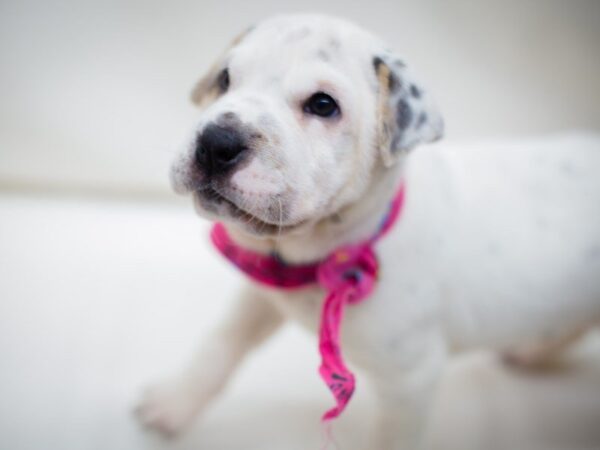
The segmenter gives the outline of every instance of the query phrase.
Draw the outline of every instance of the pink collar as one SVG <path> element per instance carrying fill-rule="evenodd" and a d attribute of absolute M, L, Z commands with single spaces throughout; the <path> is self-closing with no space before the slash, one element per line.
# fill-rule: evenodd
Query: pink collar
<path fill-rule="evenodd" d="M 378 273 L 378 261 L 372 246 L 391 228 L 398 218 L 404 205 L 405 187 L 401 185 L 375 235 L 369 239 L 357 245 L 340 246 L 320 262 L 301 265 L 289 265 L 276 256 L 256 253 L 238 246 L 229 236 L 223 224 L 218 222 L 212 227 L 211 238 L 216 248 L 239 269 L 256 282 L 279 289 L 298 289 L 317 282 L 327 293 L 322 308 L 319 338 L 319 348 L 322 360 L 319 370 L 321 376 L 332 392 L 336 400 L 336 406 L 325 413 L 322 420 L 329 420 L 339 416 L 349 401 L 355 389 L 354 374 L 345 366 L 340 347 L 340 327 L 345 305 L 361 302 L 373 291 Z"/>

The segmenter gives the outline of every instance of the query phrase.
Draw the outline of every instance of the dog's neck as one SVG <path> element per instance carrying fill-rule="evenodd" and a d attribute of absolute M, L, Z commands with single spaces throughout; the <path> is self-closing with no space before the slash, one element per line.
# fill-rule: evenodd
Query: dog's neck
<path fill-rule="evenodd" d="M 308 227 L 276 237 L 264 238 L 253 236 L 230 224 L 226 225 L 228 232 L 233 240 L 239 245 L 250 250 L 266 254 L 276 254 L 287 262 L 296 264 L 313 262 L 321 260 L 339 246 L 357 243 L 364 241 L 375 234 L 402 179 L 402 171 L 400 167 L 395 167 L 387 170 L 383 170 L 372 178 L 372 182 L 361 198 L 349 205 L 342 208 L 337 212 Z"/>

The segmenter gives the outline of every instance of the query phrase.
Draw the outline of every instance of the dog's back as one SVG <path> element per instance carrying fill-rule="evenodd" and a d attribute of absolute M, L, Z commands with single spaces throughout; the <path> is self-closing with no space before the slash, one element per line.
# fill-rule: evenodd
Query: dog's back
<path fill-rule="evenodd" d="M 463 148 L 450 151 L 446 158 L 450 164 L 457 201 L 453 211 L 449 211 L 449 221 L 454 224 L 454 243 L 448 266 L 452 268 L 447 280 L 462 307 L 453 309 L 453 320 L 468 321 L 472 325 L 456 327 L 463 330 L 471 329 L 475 323 L 476 345 L 486 344 L 503 348 L 525 341 L 569 332 L 573 328 L 600 320 L 600 176 L 600 135 L 574 135 L 542 140 L 527 140 L 515 145 L 491 145 L 487 148 Z M 469 337 L 466 333 L 457 340 L 468 346 Z M 462 317 L 455 311 L 468 311 Z"/>

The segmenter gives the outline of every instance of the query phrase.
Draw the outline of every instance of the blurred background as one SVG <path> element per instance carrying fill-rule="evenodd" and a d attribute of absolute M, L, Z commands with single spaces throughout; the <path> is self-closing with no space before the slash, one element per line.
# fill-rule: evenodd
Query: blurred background
<path fill-rule="evenodd" d="M 600 2 L 596 0 L 540 0 L 298 1 L 165 1 L 3 0 L 0 4 L 0 390 L 0 448 L 17 449 L 282 449 L 320 448 L 321 437 L 317 418 L 330 401 L 315 372 L 318 362 L 313 338 L 290 326 L 250 361 L 222 400 L 186 438 L 167 445 L 140 432 L 128 414 L 142 385 L 179 367 L 226 307 L 239 279 L 207 248 L 206 225 L 196 218 L 189 203 L 170 193 L 168 167 L 197 115 L 187 100 L 192 85 L 236 34 L 268 15 L 285 12 L 324 12 L 349 18 L 382 36 L 411 64 L 437 99 L 446 118 L 448 145 L 472 143 L 483 146 L 502 140 L 600 131 Z M 600 395 L 600 366 L 597 341 L 589 339 L 571 355 L 570 367 L 534 377 L 505 370 L 491 355 L 470 355 L 449 368 L 434 426 L 439 448 L 600 449 Z M 370 414 L 368 393 L 362 390 L 337 431 L 341 448 L 361 448 L 362 424 Z"/>
<path fill-rule="evenodd" d="M 157 1 L 3 1 L 0 5 L 0 95 L 0 182 L 7 187 L 18 186 L 157 194 L 170 197 L 166 171 L 176 147 L 194 122 L 194 111 L 187 99 L 193 84 L 240 31 L 270 14 L 292 11 L 321 11 L 349 18 L 381 35 L 413 66 L 436 97 L 446 117 L 449 139 L 529 135 L 563 130 L 600 128 L 600 57 L 600 3 L 596 0 L 513 0 L 497 1 L 439 0 L 399 1 L 374 0 L 367 2 L 295 0 L 286 3 L 264 0 L 250 2 L 193 0 Z"/>

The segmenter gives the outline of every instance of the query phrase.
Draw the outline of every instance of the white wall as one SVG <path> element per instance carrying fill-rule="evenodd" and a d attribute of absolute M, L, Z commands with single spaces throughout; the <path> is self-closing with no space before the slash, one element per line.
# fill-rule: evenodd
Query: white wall
<path fill-rule="evenodd" d="M 371 0 L 367 2 L 298 0 L 279 2 L 272 0 L 237 1 L 191 0 L 154 1 L 4 0 L 0 5 L 0 186 L 27 185 L 122 191 L 168 192 L 167 168 L 176 147 L 194 121 L 194 111 L 188 103 L 188 93 L 195 80 L 236 33 L 265 16 L 283 11 L 321 11 L 348 17 L 379 33 L 412 64 L 438 99 L 446 116 L 449 139 L 522 135 L 576 128 L 600 129 L 600 2 L 593 0 L 509 0 L 501 1 L 435 0 L 401 1 Z"/>

